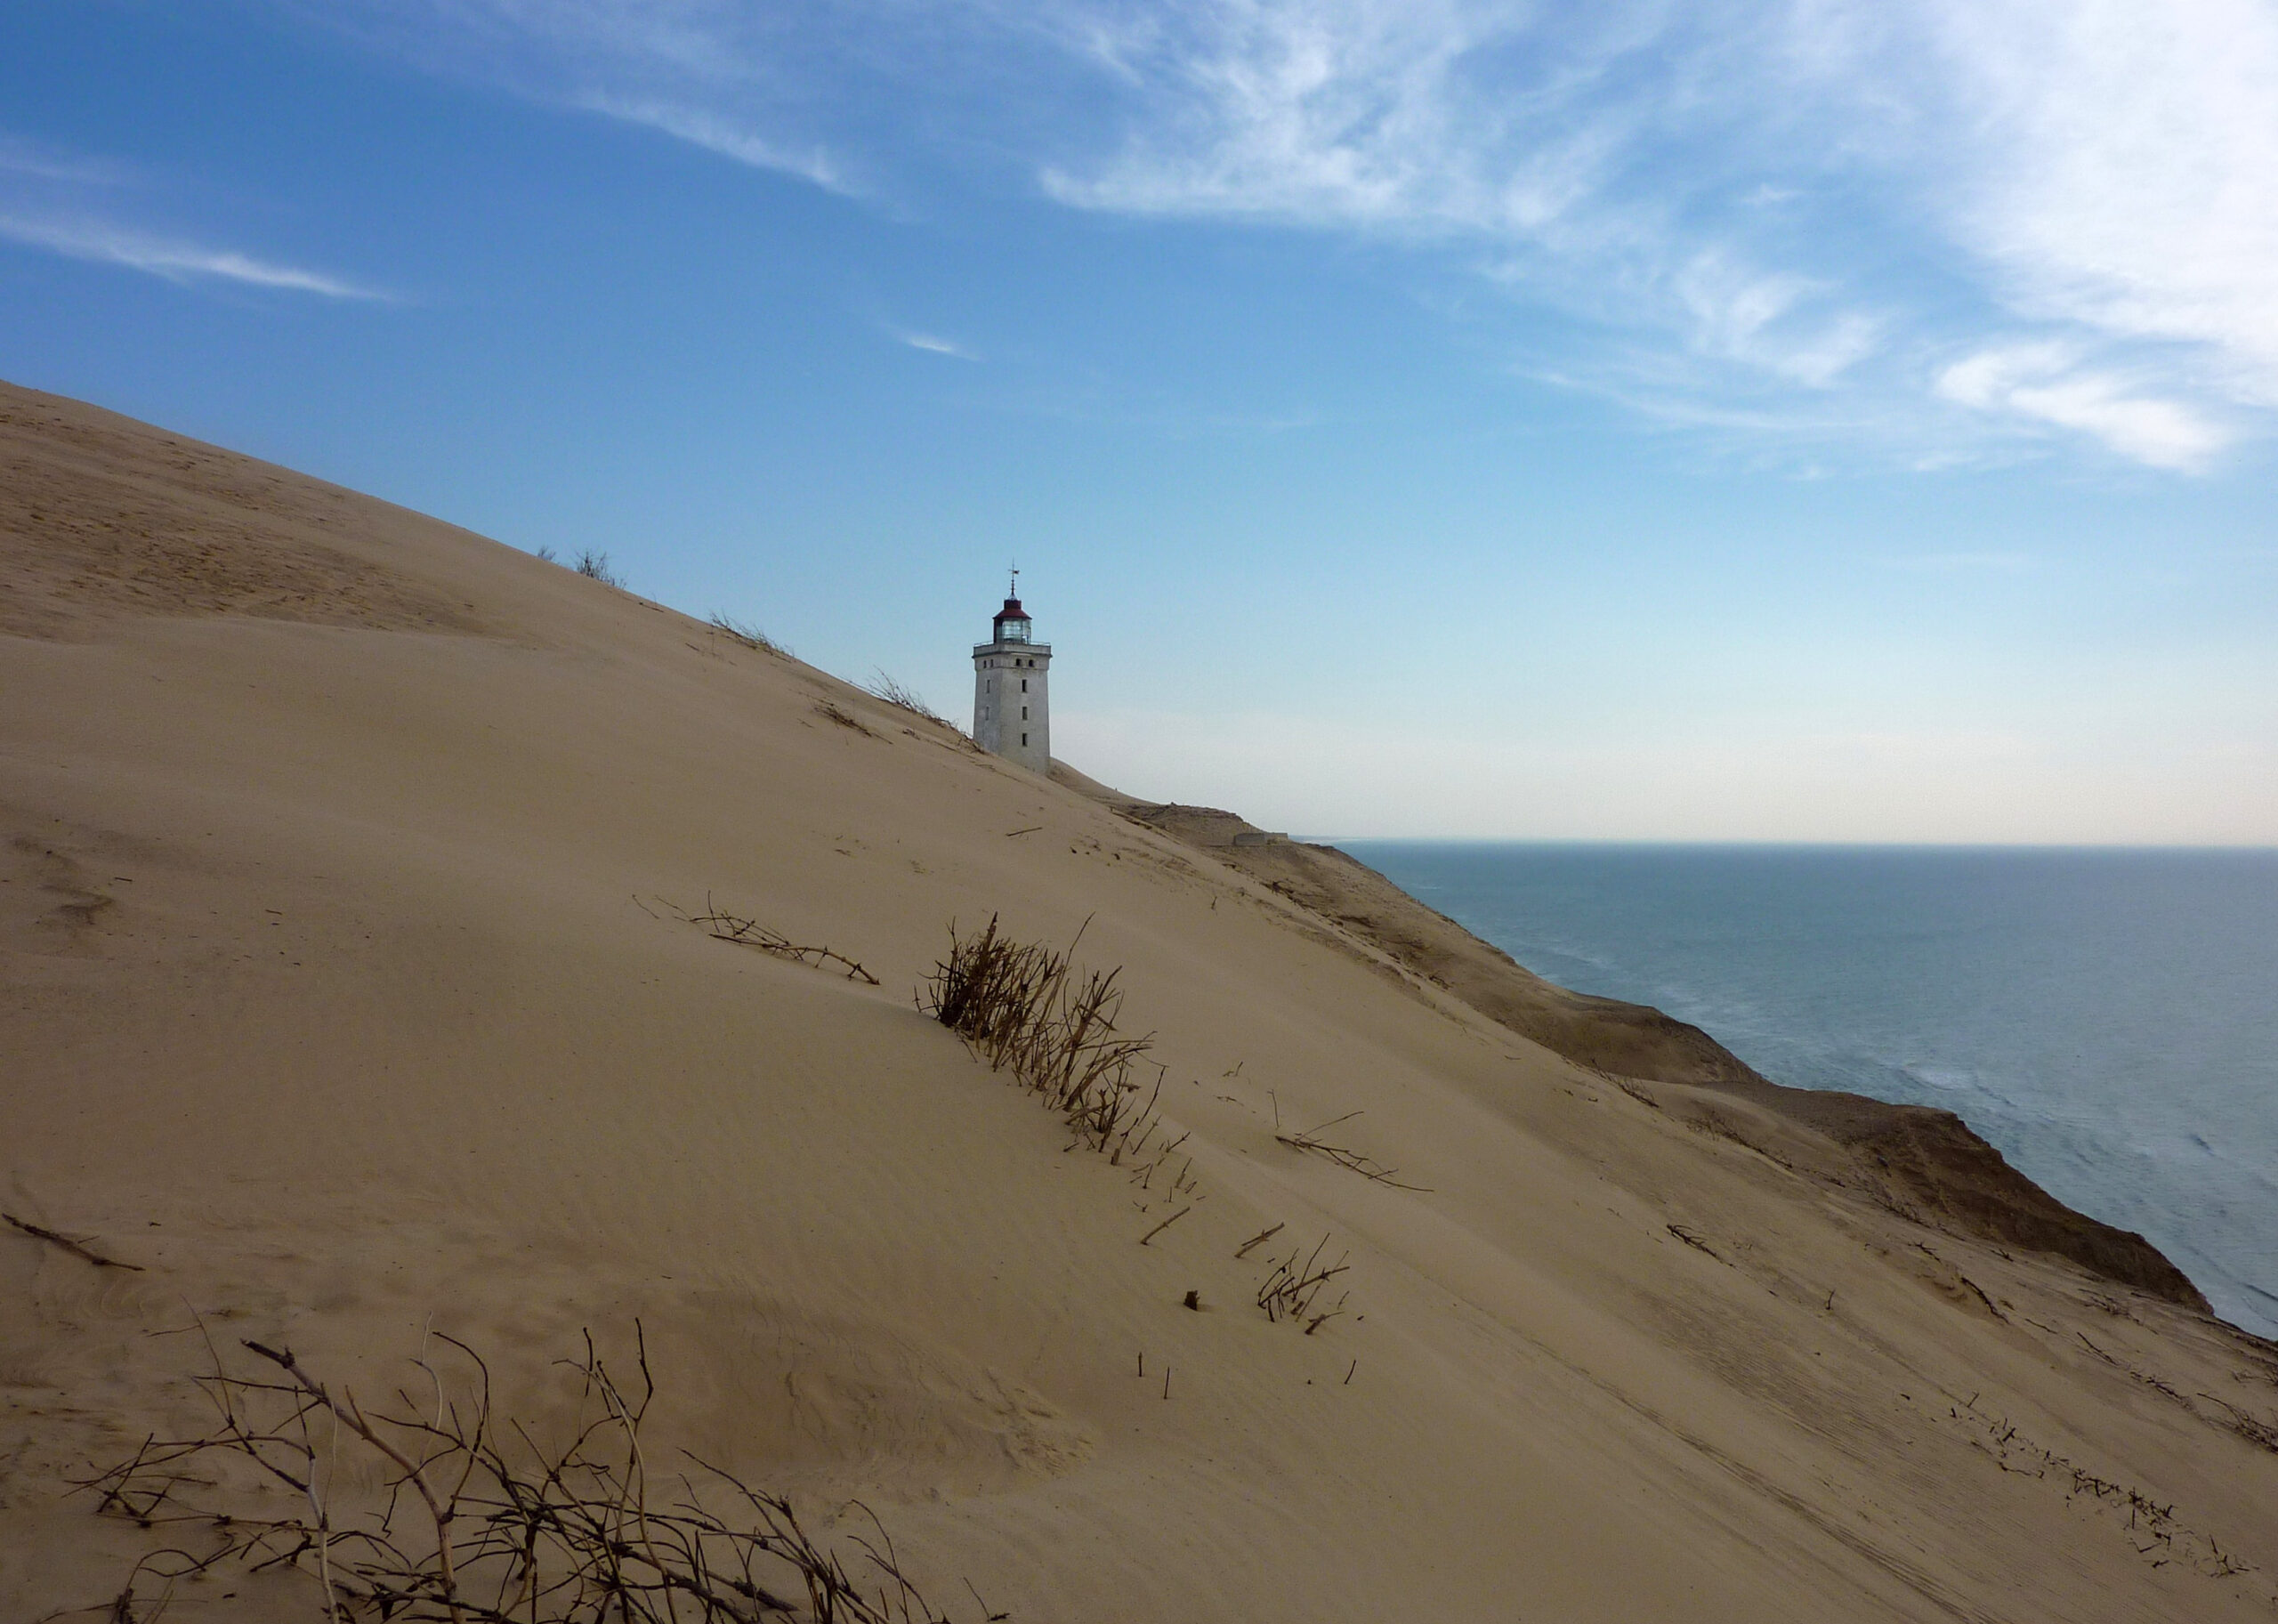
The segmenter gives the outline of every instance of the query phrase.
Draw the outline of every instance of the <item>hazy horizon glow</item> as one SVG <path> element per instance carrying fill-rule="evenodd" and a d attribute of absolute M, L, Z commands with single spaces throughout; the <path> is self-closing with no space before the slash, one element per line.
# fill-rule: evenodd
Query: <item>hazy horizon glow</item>
<path fill-rule="evenodd" d="M 1262 824 L 1394 836 L 2268 844 L 2278 828 L 2278 0 L 1805 0 L 1539 4 L 1530 0 L 238 0 L 185 15 L 132 0 L 93 0 L 0 21 L 0 372 L 310 470 L 529 547 L 608 549 L 637 589 L 687 610 L 741 614 L 842 675 L 886 669 L 960 715 L 1001 567 L 1013 557 L 1055 660 L 1055 741 L 1073 764 L 1138 794 L 1235 807 Z"/>

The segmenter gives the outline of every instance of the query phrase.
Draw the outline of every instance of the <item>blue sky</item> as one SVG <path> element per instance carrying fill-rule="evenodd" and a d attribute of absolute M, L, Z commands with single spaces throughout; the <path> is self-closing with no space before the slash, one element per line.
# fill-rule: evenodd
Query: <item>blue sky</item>
<path fill-rule="evenodd" d="M 1708 0 L 1559 4 L 1440 0 L 836 0 L 767 5 L 693 0 L 78 0 L 0 12 L 0 376 L 104 404 L 376 493 L 529 548 L 606 548 L 635 589 L 691 610 L 744 616 L 842 675 L 887 670 L 957 715 L 1009 559 L 1055 658 L 1054 742 L 1064 759 L 1140 794 L 1236 806 L 1261 822 L 1316 833 L 1630 838 L 2278 842 L 2278 4 L 2270 0 Z"/>

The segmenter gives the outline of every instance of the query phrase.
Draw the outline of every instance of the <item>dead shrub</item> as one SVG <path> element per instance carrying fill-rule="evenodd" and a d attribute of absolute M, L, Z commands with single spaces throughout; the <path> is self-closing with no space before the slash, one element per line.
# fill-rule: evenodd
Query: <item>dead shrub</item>
<path fill-rule="evenodd" d="M 469 1346 L 443 1336 L 448 1355 L 417 1359 L 424 1400 L 400 1390 L 388 1409 L 371 1408 L 320 1380 L 289 1351 L 246 1341 L 253 1373 L 230 1374 L 217 1350 L 204 1386 L 219 1414 L 213 1429 L 191 1439 L 146 1442 L 132 1458 L 81 1484 L 103 1515 L 133 1520 L 168 1542 L 141 1559 L 104 1612 L 128 1624 L 162 1613 L 177 1580 L 206 1571 L 293 1567 L 311 1576 L 329 1624 L 374 1620 L 415 1624 L 756 1624 L 782 1618 L 821 1624 L 948 1624 L 906 1577 L 882 1524 L 858 1501 L 871 1533 L 845 1536 L 856 1563 L 800 1522 L 789 1501 L 687 1456 L 725 1513 L 708 1509 L 688 1475 L 667 1492 L 645 1461 L 640 1427 L 655 1390 L 642 1345 L 634 1389 L 618 1384 L 586 1337 L 583 1360 L 568 1362 L 582 1379 L 580 1412 L 565 1447 L 543 1447 L 524 1426 L 493 1415 L 488 1367 Z M 365 1463 L 380 1468 L 384 1493 L 362 1509 L 343 1505 L 333 1486 Z M 135 1587 L 156 1584 L 145 1614 Z"/>

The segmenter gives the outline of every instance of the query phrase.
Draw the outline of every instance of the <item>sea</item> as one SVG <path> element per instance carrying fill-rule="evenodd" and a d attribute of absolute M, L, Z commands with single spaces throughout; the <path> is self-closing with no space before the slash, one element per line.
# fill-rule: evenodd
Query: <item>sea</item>
<path fill-rule="evenodd" d="M 1357 840 L 1336 844 L 1544 977 L 1575 990 L 1651 1005 L 1702 1028 L 1770 1079 L 1953 1110 L 2022 1171 L 2071 1207 L 2146 1236 L 2197 1283 L 2219 1314 L 2243 1329 L 2278 1338 L 2278 851 L 1519 844 Z"/>

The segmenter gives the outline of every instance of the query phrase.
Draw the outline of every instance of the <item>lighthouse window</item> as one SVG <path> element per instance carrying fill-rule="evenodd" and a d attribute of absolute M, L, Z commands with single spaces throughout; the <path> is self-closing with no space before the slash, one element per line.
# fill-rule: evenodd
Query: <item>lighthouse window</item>
<path fill-rule="evenodd" d="M 1028 691 L 1028 679 L 1022 678 L 1021 685 L 1022 693 Z"/>
<path fill-rule="evenodd" d="M 1023 731 L 1021 736 L 1021 740 L 1022 744 L 1024 747 L 1028 746 L 1029 742 L 1029 736 L 1027 732 Z"/>
<path fill-rule="evenodd" d="M 1029 720 L 1029 708 L 1026 705 L 1022 707 L 1022 720 Z"/>

